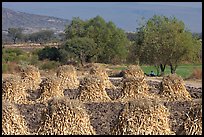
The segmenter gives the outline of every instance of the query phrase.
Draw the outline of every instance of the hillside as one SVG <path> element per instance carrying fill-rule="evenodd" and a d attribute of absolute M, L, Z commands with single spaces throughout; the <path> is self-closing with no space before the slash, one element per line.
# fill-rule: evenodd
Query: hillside
<path fill-rule="evenodd" d="M 2 30 L 6 31 L 8 28 L 15 27 L 21 27 L 23 28 L 25 33 L 29 33 L 37 31 L 41 29 L 51 29 L 57 32 L 63 31 L 65 27 L 65 25 L 70 23 L 70 20 L 62 19 L 54 17 L 38 15 L 21 12 L 17 12 L 6 8 L 2 8 Z"/>

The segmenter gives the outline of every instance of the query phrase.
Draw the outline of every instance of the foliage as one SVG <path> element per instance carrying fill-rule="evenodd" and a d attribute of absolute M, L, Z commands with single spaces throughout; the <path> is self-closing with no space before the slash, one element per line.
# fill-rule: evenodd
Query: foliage
<path fill-rule="evenodd" d="M 67 41 L 64 47 L 63 48 L 67 51 L 73 53 L 74 53 L 75 57 L 79 59 L 82 65 L 84 65 L 85 62 L 91 62 L 91 60 L 98 52 L 98 51 L 97 47 L 95 43 L 92 39 L 85 37 L 75 37 Z"/>
<path fill-rule="evenodd" d="M 41 60 L 48 59 L 52 61 L 59 61 L 60 57 L 60 55 L 58 49 L 54 47 L 46 47 L 42 49 L 43 50 L 38 51 L 38 56 L 40 61 Z"/>
<path fill-rule="evenodd" d="M 65 35 L 67 40 L 72 39 L 78 37 L 83 38 L 85 37 L 93 40 L 96 45 L 98 51 L 96 55 L 95 56 L 95 58 L 97 62 L 110 63 L 119 63 L 124 62 L 127 54 L 127 50 L 128 40 L 123 30 L 117 28 L 113 22 L 110 22 L 106 23 L 104 19 L 99 16 L 94 17 L 88 20 L 84 21 L 79 18 L 73 18 L 71 24 L 66 27 L 65 31 Z M 93 53 L 91 53 L 91 56 L 95 54 Z"/>
<path fill-rule="evenodd" d="M 41 31 L 30 34 L 27 39 L 31 41 L 32 42 L 39 43 L 43 43 L 51 41 L 54 37 L 54 32 L 51 30 L 41 30 Z"/>
<path fill-rule="evenodd" d="M 16 42 L 16 40 L 21 38 L 22 36 L 22 28 L 8 28 L 8 36 L 12 38 L 14 45 Z"/>
<path fill-rule="evenodd" d="M 139 57 L 139 60 L 143 63 L 155 65 L 160 67 L 162 73 L 162 75 L 164 71 L 167 64 L 171 67 L 171 73 L 175 73 L 177 67 L 180 62 L 185 60 L 192 61 L 196 60 L 198 53 L 200 50 L 201 46 L 198 40 L 194 39 L 189 31 L 185 29 L 185 24 L 181 21 L 178 20 L 174 17 L 168 18 L 164 16 L 156 16 L 156 15 L 151 18 L 140 28 L 139 28 L 137 33 L 140 34 L 135 43 L 135 47 L 134 47 L 136 50 L 132 50 L 133 52 L 137 50 L 136 55 L 137 53 Z"/>

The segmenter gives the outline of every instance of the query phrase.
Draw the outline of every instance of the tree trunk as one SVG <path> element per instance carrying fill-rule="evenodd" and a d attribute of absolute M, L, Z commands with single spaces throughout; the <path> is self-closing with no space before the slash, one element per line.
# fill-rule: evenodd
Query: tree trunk
<path fill-rule="evenodd" d="M 164 76 L 164 72 L 166 65 L 164 65 L 160 64 L 161 74 L 161 76 Z"/>
<path fill-rule="evenodd" d="M 171 74 L 175 74 L 177 66 L 178 65 L 172 66 L 174 65 L 170 64 Z"/>
<path fill-rule="evenodd" d="M 157 76 L 159 76 L 159 65 L 155 65 L 157 73 Z"/>

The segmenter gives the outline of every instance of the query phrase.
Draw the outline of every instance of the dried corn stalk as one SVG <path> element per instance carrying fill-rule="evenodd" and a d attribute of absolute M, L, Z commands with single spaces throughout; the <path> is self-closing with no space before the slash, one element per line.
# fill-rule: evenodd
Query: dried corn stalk
<path fill-rule="evenodd" d="M 118 122 L 115 127 L 112 128 L 111 131 L 113 135 L 168 135 L 175 134 L 170 130 L 169 123 L 169 115 L 170 115 L 167 108 L 162 104 L 158 101 L 153 99 L 147 98 L 137 98 L 139 99 L 132 100 L 127 103 L 126 104 L 120 115 L 119 114 Z"/>
<path fill-rule="evenodd" d="M 90 123 L 89 115 L 86 113 L 85 108 L 82 103 L 77 100 L 70 100 L 65 97 L 61 97 L 63 98 L 53 98 L 53 99 L 49 101 L 47 110 L 45 112 L 42 118 L 42 122 L 38 132 L 38 134 L 43 135 L 91 135 L 95 134 L 95 132 L 92 127 Z"/>
<path fill-rule="evenodd" d="M 135 99 L 139 97 L 140 96 L 144 96 L 142 97 L 148 96 L 148 88 L 149 88 L 147 83 L 146 82 L 144 78 L 142 79 L 137 78 L 133 77 L 128 77 L 130 78 L 123 79 L 123 84 L 122 95 L 120 99 L 124 100 Z"/>
<path fill-rule="evenodd" d="M 127 67 L 128 68 L 122 71 L 123 78 L 135 77 L 136 78 L 143 79 L 145 76 L 143 70 L 139 67 L 141 66 L 135 65 L 131 65 Z"/>
<path fill-rule="evenodd" d="M 22 80 L 26 87 L 26 89 L 36 90 L 38 88 L 41 81 L 41 77 L 40 74 L 39 69 L 34 66 L 30 65 L 27 66 L 21 69 L 21 76 Z"/>
<path fill-rule="evenodd" d="M 173 101 L 177 100 L 178 102 L 178 100 L 182 101 L 185 100 L 189 101 L 193 99 L 192 98 L 189 92 L 186 90 L 184 81 L 183 80 L 181 77 L 175 74 L 169 74 L 171 75 L 164 76 L 161 83 L 162 87 L 160 93 L 161 97 L 167 98 L 166 99 L 169 101 Z"/>
<path fill-rule="evenodd" d="M 43 103 L 43 102 L 47 102 L 50 99 L 54 97 L 63 97 L 64 95 L 63 91 L 60 88 L 60 81 L 57 77 L 53 76 L 49 76 L 45 78 L 45 80 L 44 78 L 40 84 L 40 98 L 37 100 L 39 101 Z"/>
<path fill-rule="evenodd" d="M 61 85 L 63 88 L 64 89 L 75 89 L 79 87 L 79 80 L 77 78 L 77 74 L 75 68 L 71 65 L 62 65 L 64 66 L 60 66 L 57 71 L 56 75 L 60 78 Z"/>
<path fill-rule="evenodd" d="M 112 88 L 116 88 L 111 82 L 109 79 L 109 78 L 106 72 L 105 68 L 102 67 L 98 65 L 92 65 L 90 72 L 91 75 L 96 75 L 100 77 L 101 77 L 101 78 L 104 82 L 106 88 L 111 89 Z"/>
<path fill-rule="evenodd" d="M 183 116 L 184 122 L 182 123 L 178 129 L 177 134 L 182 135 L 202 135 L 202 102 L 200 103 L 192 103 L 192 105 L 189 111 Z"/>
<path fill-rule="evenodd" d="M 2 86 L 2 98 L 9 101 L 10 102 L 19 104 L 23 104 L 28 103 L 27 96 L 27 95 L 24 84 L 22 82 L 20 77 L 16 76 L 12 76 L 8 78 L 3 81 Z"/>
<path fill-rule="evenodd" d="M 82 101 L 109 101 L 111 100 L 107 94 L 105 90 L 105 87 L 104 82 L 101 78 L 101 77 L 96 76 L 92 75 L 88 77 L 86 77 L 81 81 L 80 90 L 80 94 L 79 92 L 78 98 Z"/>
<path fill-rule="evenodd" d="M 25 120 L 20 114 L 18 110 L 14 104 L 9 102 L 5 100 L 3 100 L 2 103 L 2 135 L 27 135 L 29 134 L 26 121 Z"/>

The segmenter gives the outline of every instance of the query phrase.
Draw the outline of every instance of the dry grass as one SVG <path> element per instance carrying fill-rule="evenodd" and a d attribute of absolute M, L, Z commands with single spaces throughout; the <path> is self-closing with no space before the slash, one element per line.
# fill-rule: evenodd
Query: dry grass
<path fill-rule="evenodd" d="M 194 69 L 190 77 L 188 78 L 195 79 L 202 79 L 202 70 L 203 69 L 198 68 Z"/>
<path fill-rule="evenodd" d="M 2 135 L 27 135 L 29 134 L 26 121 L 24 119 L 20 114 L 18 110 L 15 105 L 5 100 L 3 100 L 2 103 Z"/>
<path fill-rule="evenodd" d="M 64 97 L 60 98 L 53 98 L 53 99 L 49 101 L 49 104 L 47 109 L 44 113 L 42 120 L 41 126 L 40 126 L 38 134 L 43 135 L 91 135 L 95 134 L 95 132 L 90 124 L 89 116 L 88 116 L 82 103 L 77 100 L 70 100 Z"/>

